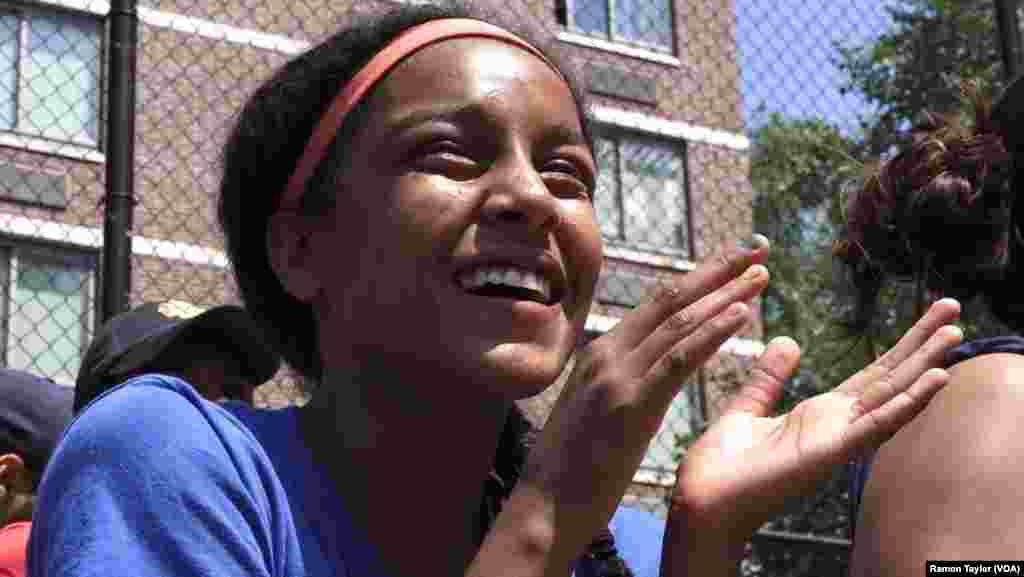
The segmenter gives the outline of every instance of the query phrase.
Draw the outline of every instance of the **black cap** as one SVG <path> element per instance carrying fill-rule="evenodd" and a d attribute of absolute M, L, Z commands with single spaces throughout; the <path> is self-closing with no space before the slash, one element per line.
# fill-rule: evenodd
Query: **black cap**
<path fill-rule="evenodd" d="M 243 308 L 231 305 L 223 305 L 205 310 L 185 302 L 171 301 L 148 303 L 114 317 L 101 328 L 86 352 L 76 380 L 74 410 L 79 410 L 106 390 L 118 384 L 118 377 L 146 368 L 173 347 L 183 342 L 183 337 L 209 342 L 228 343 L 242 355 L 242 371 L 254 387 L 273 377 L 281 364 L 281 357 L 269 344 L 261 327 Z"/>
<path fill-rule="evenodd" d="M 71 419 L 73 390 L 69 387 L 61 386 L 50 380 L 17 370 L 0 368 L 0 454 L 17 453 L 25 463 L 28 469 L 37 474 L 41 474 L 50 456 Z"/>

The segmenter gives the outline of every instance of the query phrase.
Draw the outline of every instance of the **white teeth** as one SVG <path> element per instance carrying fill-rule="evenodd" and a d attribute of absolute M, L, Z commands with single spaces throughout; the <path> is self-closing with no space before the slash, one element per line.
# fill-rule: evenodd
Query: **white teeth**
<path fill-rule="evenodd" d="M 458 280 L 463 289 L 476 289 L 488 284 L 512 286 L 536 291 L 542 294 L 545 300 L 551 300 L 551 286 L 548 280 L 532 271 L 509 267 L 483 266 L 474 271 L 461 274 Z"/>

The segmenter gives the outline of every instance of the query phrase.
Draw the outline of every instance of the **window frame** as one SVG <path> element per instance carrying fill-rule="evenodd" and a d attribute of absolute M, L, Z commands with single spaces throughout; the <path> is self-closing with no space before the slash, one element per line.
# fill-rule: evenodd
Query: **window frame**
<path fill-rule="evenodd" d="M 87 151 L 103 151 L 105 140 L 106 99 L 104 97 L 106 90 L 107 64 L 108 28 L 106 19 L 93 12 L 72 9 L 52 4 L 29 4 L 15 3 L 5 0 L 0 0 L 0 15 L 12 15 L 18 18 L 18 29 L 17 33 L 18 45 L 15 65 L 14 108 L 14 122 L 12 128 L 0 128 L 0 134 L 12 135 L 44 142 L 68 145 Z M 55 138 L 23 126 L 25 113 L 21 108 L 22 94 L 27 88 L 24 72 L 25 61 L 30 57 L 29 47 L 31 39 L 31 28 L 29 22 L 33 17 L 58 17 L 62 16 L 93 20 L 97 25 L 97 39 L 98 46 L 96 70 L 96 137 L 95 142 L 79 137 Z"/>
<path fill-rule="evenodd" d="M 615 202 L 619 217 L 619 235 L 615 238 L 610 238 L 601 233 L 606 248 L 618 249 L 658 257 L 668 257 L 693 262 L 694 241 L 692 197 L 689 174 L 687 141 L 680 139 L 674 139 L 641 131 L 608 124 L 594 124 L 593 135 L 596 149 L 600 140 L 613 141 L 615 145 L 615 164 L 613 176 L 617 195 Z M 666 246 L 658 247 L 649 244 L 632 242 L 626 237 L 625 200 L 622 193 L 623 187 L 622 157 L 619 142 L 624 139 L 642 143 L 654 143 L 671 147 L 678 155 L 681 168 L 681 190 L 685 203 L 683 218 L 685 222 L 677 224 L 685 228 L 686 238 L 685 246 L 675 248 Z M 595 217 L 600 217 L 595 206 Z"/>
<path fill-rule="evenodd" d="M 0 236 L 0 299 L 0 366 L 9 367 L 9 361 L 12 300 L 18 277 L 20 262 L 28 256 L 38 262 L 62 265 L 68 268 L 84 269 L 88 274 L 88 280 L 81 296 L 83 300 L 82 315 L 79 321 L 82 336 L 78 345 L 80 363 L 95 333 L 99 317 L 99 306 L 100 256 L 97 250 L 87 250 L 68 244 L 38 241 L 4 234 Z M 42 375 L 38 369 L 22 369 L 52 379 L 59 384 L 73 386 L 75 382 L 65 382 L 51 375 Z"/>
<path fill-rule="evenodd" d="M 564 27 L 573 33 L 593 38 L 597 38 L 614 44 L 638 48 L 652 53 L 677 55 L 677 45 L 675 15 L 675 0 L 664 0 L 668 3 L 669 23 L 669 44 L 665 46 L 652 42 L 627 38 L 617 35 L 615 31 L 615 25 L 616 19 L 615 12 L 617 0 L 590 0 L 604 3 L 608 12 L 608 29 L 600 34 L 584 30 L 575 24 L 574 9 L 577 3 L 583 4 L 588 0 L 560 0 L 561 7 L 564 12 Z"/>

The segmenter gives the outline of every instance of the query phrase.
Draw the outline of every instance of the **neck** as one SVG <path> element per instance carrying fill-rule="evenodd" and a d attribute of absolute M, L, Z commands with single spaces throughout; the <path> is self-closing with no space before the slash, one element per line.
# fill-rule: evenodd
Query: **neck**
<path fill-rule="evenodd" d="M 365 527 L 370 541 L 390 566 L 382 568 L 396 575 L 415 575 L 425 567 L 436 567 L 448 573 L 461 574 L 474 555 L 484 483 L 494 461 L 499 436 L 509 406 L 506 401 L 482 398 L 482 389 L 427 375 L 402 375 L 395 371 L 373 373 L 330 372 L 304 411 L 304 430 L 318 460 L 327 466 L 358 527 Z"/>

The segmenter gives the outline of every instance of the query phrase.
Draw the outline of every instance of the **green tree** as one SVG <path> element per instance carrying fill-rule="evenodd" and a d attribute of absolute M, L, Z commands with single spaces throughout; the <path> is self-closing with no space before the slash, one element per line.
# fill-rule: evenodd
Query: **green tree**
<path fill-rule="evenodd" d="M 873 154 L 883 152 L 902 135 L 922 110 L 944 113 L 955 111 L 960 105 L 956 90 L 963 79 L 982 79 L 996 86 L 1002 82 L 1002 69 L 993 0 L 902 0 L 887 7 L 893 26 L 873 42 L 863 45 L 837 45 L 838 65 L 848 78 L 842 90 L 859 94 L 878 110 L 876 115 L 861 120 L 866 134 L 864 140 Z"/>
<path fill-rule="evenodd" d="M 858 153 L 858 144 L 821 119 L 790 120 L 774 113 L 757 132 L 751 156 L 751 180 L 754 186 L 754 218 L 757 230 L 772 239 L 773 247 L 768 264 L 774 280 L 762 299 L 766 338 L 785 335 L 794 337 L 803 347 L 801 368 L 788 387 L 783 409 L 787 409 L 800 399 L 830 387 L 843 373 L 850 355 L 835 351 L 849 340 L 840 319 L 847 314 L 845 301 L 834 290 L 836 283 L 831 250 L 842 208 L 843 189 L 863 171 L 854 155 Z"/>
<path fill-rule="evenodd" d="M 892 23 L 892 27 L 873 42 L 864 45 L 837 46 L 838 64 L 848 78 L 843 90 L 861 95 L 875 108 L 874 113 L 862 119 L 863 133 L 852 140 L 851 154 L 861 159 L 877 158 L 888 153 L 893 145 L 904 141 L 909 129 L 924 109 L 944 115 L 964 110 L 959 88 L 965 80 L 981 80 L 994 95 L 1003 87 L 1004 79 L 994 2 L 990 0 L 902 0 L 887 7 Z M 893 343 L 917 316 L 918 287 L 891 283 L 881 296 L 879 311 L 865 337 L 868 354 L 883 350 Z M 981 302 L 965 303 L 964 326 L 967 338 L 1003 332 L 1007 329 L 992 317 Z M 842 222 L 841 210 L 834 210 L 835 223 Z M 760 176 L 752 172 L 751 176 L 757 191 Z M 843 371 L 854 368 L 840 365 Z"/>
<path fill-rule="evenodd" d="M 843 324 L 852 314 L 852 299 L 845 293 L 844 270 L 832 256 L 831 245 L 844 216 L 846 192 L 856 185 L 865 172 L 864 163 L 885 153 L 905 137 L 916 116 L 926 109 L 948 114 L 962 108 L 958 87 L 964 79 L 983 79 L 994 91 L 1001 83 L 1001 63 L 992 0 L 904 0 L 888 8 L 893 26 L 870 43 L 862 46 L 837 46 L 837 60 L 848 78 L 844 90 L 862 95 L 875 111 L 862 119 L 863 133 L 846 134 L 823 119 L 791 119 L 775 113 L 753 133 L 750 176 L 754 191 L 754 228 L 772 238 L 774 248 L 769 265 L 774 279 L 764 298 L 765 339 L 784 334 L 795 337 L 805 350 L 800 371 L 787 390 L 787 404 L 834 386 L 893 343 L 917 316 L 918 289 L 911 283 L 890 283 L 881 295 L 879 309 L 869 329 L 859 336 L 850 335 Z M 967 336 L 1004 330 L 978 303 L 967 303 Z"/>

